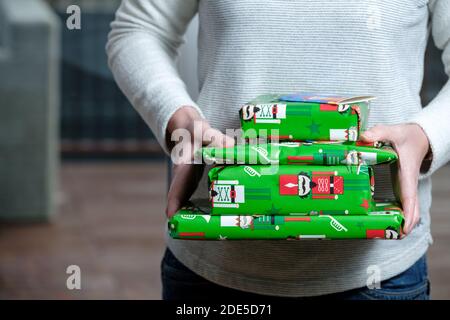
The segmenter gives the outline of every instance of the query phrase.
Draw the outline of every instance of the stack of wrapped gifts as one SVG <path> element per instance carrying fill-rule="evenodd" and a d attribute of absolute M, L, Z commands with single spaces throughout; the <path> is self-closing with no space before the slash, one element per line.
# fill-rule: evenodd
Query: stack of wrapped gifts
<path fill-rule="evenodd" d="M 374 198 L 375 186 L 374 166 L 394 163 L 398 157 L 393 149 L 381 143 L 365 144 L 359 141 L 360 134 L 365 130 L 372 97 L 340 97 L 328 95 L 290 94 L 260 96 L 242 107 L 240 113 L 243 136 L 248 139 L 266 139 L 265 143 L 248 143 L 229 148 L 203 148 L 201 152 L 205 162 L 216 165 L 209 171 L 209 203 L 206 209 L 195 206 L 184 207 L 168 221 L 169 236 L 178 239 L 217 240 L 279 239 L 399 239 L 403 236 L 402 229 L 404 221 L 401 206 L 395 201 L 381 201 Z"/>

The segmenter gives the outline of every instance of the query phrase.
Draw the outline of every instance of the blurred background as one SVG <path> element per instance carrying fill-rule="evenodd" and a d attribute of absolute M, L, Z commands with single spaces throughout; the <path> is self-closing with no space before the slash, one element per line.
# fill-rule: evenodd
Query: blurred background
<path fill-rule="evenodd" d="M 0 0 L 0 299 L 160 299 L 159 266 L 164 247 L 164 207 L 168 176 L 168 162 L 150 131 L 117 87 L 107 65 L 105 47 L 109 25 L 121 0 Z M 433 299 L 450 299 L 450 196 L 450 168 L 448 164 L 433 176 L 432 228 L 435 242 L 429 253 L 429 260 Z M 189 27 L 179 60 L 179 69 L 193 98 L 197 97 L 196 55 L 198 22 L 196 17 Z M 422 98 L 424 105 L 435 96 L 447 79 L 442 66 L 439 52 L 430 42 L 426 59 L 426 70 Z M 81 270 L 81 290 L 68 290 L 66 268 L 76 264 Z M 81 29 L 69 29 L 65 22 L 74 12 L 67 13 L 67 7 L 75 4 L 81 8 Z"/>

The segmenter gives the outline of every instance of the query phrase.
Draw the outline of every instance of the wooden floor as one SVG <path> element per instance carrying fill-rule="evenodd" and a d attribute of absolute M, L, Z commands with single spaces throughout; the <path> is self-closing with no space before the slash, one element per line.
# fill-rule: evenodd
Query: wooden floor
<path fill-rule="evenodd" d="M 166 187 L 166 167 L 164 163 L 115 162 L 111 163 L 64 163 L 62 170 L 61 203 L 59 213 L 50 224 L 20 225 L 0 225 L 0 299 L 22 298 L 43 299 L 74 299 L 78 298 L 93 299 L 160 299 L 159 263 L 163 250 L 164 199 Z M 433 298 L 450 299 L 450 169 L 448 165 L 436 174 L 434 180 L 433 231 L 435 242 L 429 253 L 429 260 Z M 66 285 L 66 268 L 70 265 L 78 265 L 81 269 L 81 290 L 67 290 Z"/>

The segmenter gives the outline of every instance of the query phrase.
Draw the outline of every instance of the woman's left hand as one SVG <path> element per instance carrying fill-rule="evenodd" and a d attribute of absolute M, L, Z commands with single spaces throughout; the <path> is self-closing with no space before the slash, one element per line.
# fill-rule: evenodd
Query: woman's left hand
<path fill-rule="evenodd" d="M 420 126 L 416 124 L 402 124 L 398 125 L 378 125 L 364 132 L 361 139 L 366 142 L 385 141 L 390 142 L 398 154 L 399 158 L 398 165 L 398 179 L 400 190 L 400 197 L 402 202 L 405 219 L 404 233 L 410 233 L 420 218 L 418 194 L 417 195 L 418 179 L 422 163 L 430 148 L 428 138 Z"/>

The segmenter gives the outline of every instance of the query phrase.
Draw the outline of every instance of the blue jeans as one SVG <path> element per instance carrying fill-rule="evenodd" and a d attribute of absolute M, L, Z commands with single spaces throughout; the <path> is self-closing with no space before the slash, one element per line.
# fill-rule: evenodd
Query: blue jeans
<path fill-rule="evenodd" d="M 161 263 L 162 297 L 165 300 L 216 301 L 237 300 L 242 301 L 243 299 L 252 300 L 267 300 L 271 301 L 332 299 L 347 300 L 430 300 L 430 284 L 428 278 L 426 256 L 421 257 L 414 265 L 402 273 L 381 283 L 381 289 L 370 289 L 365 287 L 344 292 L 315 297 L 289 298 L 261 295 L 237 290 L 218 285 L 209 281 L 198 275 L 189 269 L 178 260 L 169 249 L 166 249 L 164 256 Z"/>

